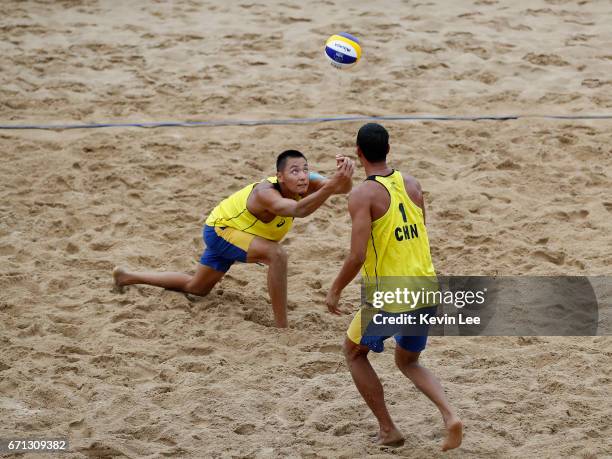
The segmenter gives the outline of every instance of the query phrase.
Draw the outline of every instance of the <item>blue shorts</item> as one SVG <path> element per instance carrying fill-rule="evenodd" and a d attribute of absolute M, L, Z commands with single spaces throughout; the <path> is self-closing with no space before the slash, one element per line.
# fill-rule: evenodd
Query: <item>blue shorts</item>
<path fill-rule="evenodd" d="M 413 352 L 420 352 L 425 349 L 428 336 L 401 336 L 395 335 L 394 338 L 396 342 L 402 349 Z M 366 336 L 361 339 L 361 344 L 369 347 L 374 352 L 382 352 L 384 349 L 384 341 L 390 337 L 370 336 Z"/>
<path fill-rule="evenodd" d="M 203 232 L 203 237 L 206 247 L 200 259 L 200 263 L 213 269 L 222 272 L 227 272 L 234 262 L 246 262 L 248 249 L 250 244 L 255 236 L 229 227 L 213 227 L 205 225 Z"/>
<path fill-rule="evenodd" d="M 384 341 L 392 336 L 400 347 L 405 350 L 413 352 L 420 352 L 425 349 L 427 342 L 429 325 L 421 325 L 414 327 L 405 327 L 405 330 L 412 330 L 416 334 L 412 336 L 406 336 L 401 334 L 402 327 L 397 327 L 398 333 L 394 332 L 393 327 L 378 327 L 371 322 L 362 324 L 362 310 L 360 309 L 354 317 L 347 331 L 347 335 L 350 340 L 356 344 L 368 347 L 371 351 L 379 353 L 384 350 Z M 427 314 L 434 315 L 437 309 L 435 306 L 418 309 L 410 313 L 417 317 L 422 314 Z M 383 314 L 389 316 L 397 315 L 397 313 L 390 313 L 379 311 Z M 377 335 L 377 327 L 382 333 Z"/>

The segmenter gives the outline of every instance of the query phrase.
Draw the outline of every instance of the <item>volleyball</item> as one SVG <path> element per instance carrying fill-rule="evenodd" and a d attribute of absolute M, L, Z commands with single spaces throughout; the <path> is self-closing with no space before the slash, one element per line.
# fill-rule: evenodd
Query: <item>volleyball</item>
<path fill-rule="evenodd" d="M 342 33 L 335 34 L 328 38 L 325 44 L 325 55 L 333 66 L 340 69 L 344 69 L 352 67 L 360 60 L 362 52 L 359 40 L 351 34 L 340 32 Z"/>

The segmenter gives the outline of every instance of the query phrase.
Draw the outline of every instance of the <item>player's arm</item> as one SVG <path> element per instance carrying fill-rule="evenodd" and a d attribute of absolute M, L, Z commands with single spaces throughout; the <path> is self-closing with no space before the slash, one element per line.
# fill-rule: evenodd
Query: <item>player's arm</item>
<path fill-rule="evenodd" d="M 355 278 L 365 261 L 368 241 L 371 231 L 371 225 L 372 221 L 370 207 L 370 201 L 371 197 L 367 189 L 363 187 L 358 187 L 353 191 L 349 197 L 349 211 L 352 221 L 350 253 L 348 254 L 340 271 L 333 283 L 327 296 L 326 303 L 330 312 L 335 314 L 339 314 L 338 303 L 343 289 Z"/>
<path fill-rule="evenodd" d="M 270 212 L 278 216 L 303 218 L 311 214 L 325 202 L 327 198 L 346 186 L 346 181 L 350 181 L 353 173 L 353 164 L 345 161 L 330 180 L 326 180 L 320 189 L 298 201 L 291 199 L 285 198 L 276 190 L 271 188 L 262 191 L 257 195 L 258 204 Z"/>
<path fill-rule="evenodd" d="M 426 225 L 426 214 L 423 191 L 420 184 L 417 180 L 416 184 L 420 195 L 420 202 L 417 202 L 417 205 L 421 208 L 423 215 L 423 224 Z"/>
<path fill-rule="evenodd" d="M 322 188 L 325 183 L 329 180 L 324 176 L 316 172 L 309 172 L 309 186 L 307 194 L 308 195 Z"/>
<path fill-rule="evenodd" d="M 424 224 L 426 224 L 425 208 L 424 199 L 422 188 L 419 182 L 413 176 L 406 175 L 404 178 L 404 182 L 406 190 L 410 198 L 422 211 Z"/>
<path fill-rule="evenodd" d="M 308 194 L 315 192 L 322 188 L 325 183 L 329 180 L 324 176 L 316 172 L 309 172 L 309 185 Z M 343 187 L 339 188 L 335 194 L 345 194 L 351 191 L 352 187 L 352 181 L 347 181 Z M 345 160 L 352 162 L 354 168 L 354 162 L 348 158 L 342 155 L 336 155 L 337 167 L 338 169 Z"/>

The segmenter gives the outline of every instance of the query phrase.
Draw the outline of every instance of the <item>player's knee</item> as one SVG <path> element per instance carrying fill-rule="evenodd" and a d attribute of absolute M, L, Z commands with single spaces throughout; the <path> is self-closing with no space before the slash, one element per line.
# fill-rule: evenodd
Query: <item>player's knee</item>
<path fill-rule="evenodd" d="M 401 369 L 408 369 L 412 367 L 418 366 L 418 361 L 420 353 L 414 352 L 404 351 L 398 348 L 397 347 L 395 354 L 395 362 L 397 367 Z"/>
<path fill-rule="evenodd" d="M 347 338 L 343 345 L 343 352 L 346 360 L 349 364 L 354 361 L 367 355 L 367 351 L 365 354 L 359 346 L 355 344 Z"/>
<path fill-rule="evenodd" d="M 276 244 L 269 252 L 270 262 L 273 263 L 287 264 L 288 256 L 286 251 L 280 244 Z"/>
<path fill-rule="evenodd" d="M 186 293 L 188 293 L 199 296 L 203 297 L 207 295 L 212 289 L 212 287 L 208 285 L 198 285 L 193 279 L 186 284 L 184 289 Z"/>

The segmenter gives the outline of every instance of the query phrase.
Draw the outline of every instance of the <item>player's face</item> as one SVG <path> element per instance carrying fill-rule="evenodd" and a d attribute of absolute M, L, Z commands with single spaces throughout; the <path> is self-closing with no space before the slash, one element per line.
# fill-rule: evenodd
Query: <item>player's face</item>
<path fill-rule="evenodd" d="M 285 185 L 288 190 L 293 193 L 302 195 L 305 194 L 308 189 L 309 183 L 309 170 L 307 161 L 303 158 L 288 158 L 282 171 L 279 172 L 279 181 Z"/>

